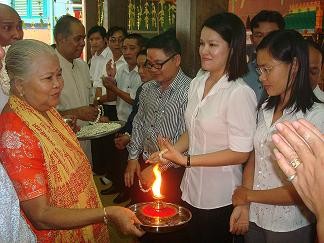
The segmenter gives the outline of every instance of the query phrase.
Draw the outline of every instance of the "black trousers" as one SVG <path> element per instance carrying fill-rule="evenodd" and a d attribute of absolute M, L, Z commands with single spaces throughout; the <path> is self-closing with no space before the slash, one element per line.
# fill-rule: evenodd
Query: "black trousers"
<path fill-rule="evenodd" d="M 199 209 L 192 206 L 185 202 L 184 201 L 184 206 L 190 210 L 192 214 L 192 218 L 187 227 L 186 228 L 186 232 L 189 237 L 189 241 L 186 242 L 195 243 L 230 243 L 234 242 L 234 236 L 229 231 L 229 222 L 231 214 L 233 210 L 233 206 L 231 205 L 215 209 L 205 210 L 207 209 Z"/>
<path fill-rule="evenodd" d="M 118 119 L 117 114 L 116 105 L 105 105 L 104 103 L 103 107 L 104 111 L 104 115 L 108 117 L 110 121 L 117 121 Z"/>

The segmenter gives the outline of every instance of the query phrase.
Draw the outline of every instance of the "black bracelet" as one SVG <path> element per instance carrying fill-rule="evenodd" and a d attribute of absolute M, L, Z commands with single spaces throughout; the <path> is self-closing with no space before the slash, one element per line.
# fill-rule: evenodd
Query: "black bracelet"
<path fill-rule="evenodd" d="M 191 167 L 191 163 L 190 156 L 188 153 L 187 157 L 187 161 L 186 168 L 190 168 Z"/>

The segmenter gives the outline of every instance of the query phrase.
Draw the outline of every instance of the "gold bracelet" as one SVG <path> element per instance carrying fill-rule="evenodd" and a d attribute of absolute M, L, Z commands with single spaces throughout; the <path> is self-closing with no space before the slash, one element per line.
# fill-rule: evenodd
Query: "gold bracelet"
<path fill-rule="evenodd" d="M 105 207 L 103 208 L 104 212 L 104 218 L 103 216 L 104 222 L 107 226 L 109 222 L 108 217 L 106 212 L 106 208 Z"/>

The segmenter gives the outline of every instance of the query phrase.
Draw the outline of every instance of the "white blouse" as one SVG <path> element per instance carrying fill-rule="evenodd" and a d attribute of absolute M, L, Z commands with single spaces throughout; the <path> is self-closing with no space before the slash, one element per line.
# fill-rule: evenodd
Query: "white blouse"
<path fill-rule="evenodd" d="M 291 113 L 291 109 L 284 110 L 282 117 L 273 124 L 271 125 L 274 113 L 274 109 L 268 110 L 264 110 L 265 103 L 258 115 L 258 124 L 254 140 L 255 156 L 255 169 L 253 190 L 265 190 L 280 187 L 289 183 L 286 176 L 283 174 L 276 161 L 273 152 L 274 145 L 271 138 L 272 135 L 275 131 L 275 124 L 287 120 L 291 121 L 303 118 L 309 121 L 319 128 L 323 134 L 324 130 L 324 105 L 322 104 L 314 103 L 313 107 L 305 115 L 300 111 L 296 113 Z M 276 232 L 286 232 L 295 230 L 310 224 L 312 220 L 310 212 L 304 207 L 295 205 L 287 206 L 272 205 L 256 203 L 251 203 L 250 208 L 250 221 L 255 223 L 260 227 L 264 229 Z"/>
<path fill-rule="evenodd" d="M 202 99 L 206 80 L 209 78 L 209 72 L 206 72 L 201 75 L 197 76 L 191 83 L 188 96 L 188 103 L 185 115 L 186 127 L 189 137 L 189 154 L 192 155 L 204 154 L 229 149 L 239 152 L 250 152 L 253 148 L 253 137 L 256 125 L 256 97 L 252 89 L 247 86 L 241 77 L 235 81 L 228 81 L 228 77 L 225 75 L 214 85 L 204 99 Z M 195 167 L 187 168 L 183 177 L 181 185 L 182 195 L 182 199 L 196 208 L 207 209 L 211 209 L 226 206 L 232 204 L 231 199 L 234 189 L 242 183 L 242 165 L 230 165 L 228 166 L 202 167 Z"/>

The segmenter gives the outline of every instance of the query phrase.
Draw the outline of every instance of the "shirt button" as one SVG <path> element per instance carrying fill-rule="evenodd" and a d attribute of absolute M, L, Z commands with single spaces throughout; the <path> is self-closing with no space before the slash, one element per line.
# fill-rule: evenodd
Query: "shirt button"
<path fill-rule="evenodd" d="M 257 172 L 260 174 L 262 174 L 262 171 L 260 170 Z"/>
<path fill-rule="evenodd" d="M 257 188 L 260 188 L 260 186 L 261 185 L 257 184 Z"/>
<path fill-rule="evenodd" d="M 162 113 L 164 113 L 164 110 L 162 110 Z"/>

